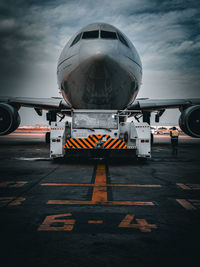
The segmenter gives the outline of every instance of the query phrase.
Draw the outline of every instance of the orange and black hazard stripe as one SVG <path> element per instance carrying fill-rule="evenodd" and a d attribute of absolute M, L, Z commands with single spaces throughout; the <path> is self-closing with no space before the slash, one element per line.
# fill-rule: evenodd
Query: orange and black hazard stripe
<path fill-rule="evenodd" d="M 67 140 L 64 148 L 70 149 L 91 149 L 95 148 L 96 144 L 100 141 L 101 141 L 105 136 L 106 140 L 104 143 L 104 148 L 107 149 L 125 149 L 127 146 L 123 140 L 115 138 L 115 139 L 112 138 L 108 135 L 90 135 L 86 138 L 68 138 Z"/>
<path fill-rule="evenodd" d="M 110 136 L 104 144 L 104 148 L 107 149 L 125 149 L 127 146 L 123 140 L 115 138 L 116 139 L 112 139 Z"/>

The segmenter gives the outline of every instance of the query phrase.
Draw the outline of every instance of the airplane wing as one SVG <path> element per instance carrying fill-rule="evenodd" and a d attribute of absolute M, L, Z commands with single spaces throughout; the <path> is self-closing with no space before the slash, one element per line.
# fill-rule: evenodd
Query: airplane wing
<path fill-rule="evenodd" d="M 175 108 L 187 107 L 193 105 L 200 105 L 200 98 L 184 99 L 148 99 L 144 98 L 146 99 L 136 99 L 132 104 L 128 106 L 128 110 L 140 110 L 153 111 L 166 109 Z M 63 98 L 56 97 L 48 98 L 41 98 L 19 97 L 14 97 L 0 96 L 0 103 L 8 103 L 19 107 L 23 106 L 24 107 L 31 107 L 37 109 L 53 110 L 56 109 L 69 109 L 72 107 L 66 103 L 63 99 Z"/>
<path fill-rule="evenodd" d="M 182 130 L 188 135 L 192 137 L 200 138 L 200 98 L 192 98 L 190 99 L 137 99 L 126 109 L 130 110 L 143 113 L 143 121 L 144 121 L 150 124 L 150 113 L 156 111 L 157 111 L 157 113 L 155 117 L 155 122 L 159 122 L 159 119 L 162 115 L 166 109 L 170 109 L 177 108 L 181 111 L 181 114 L 179 120 L 179 125 Z"/>
<path fill-rule="evenodd" d="M 54 98 L 39 98 L 21 97 L 4 97 L 0 96 L 0 103 L 6 103 L 10 104 L 14 106 L 21 107 L 21 106 L 26 107 L 30 107 L 34 108 L 38 110 L 44 110 L 42 109 L 48 110 L 52 110 L 68 109 L 72 108 L 63 100 L 63 98 L 56 97 Z"/>
<path fill-rule="evenodd" d="M 189 99 L 140 99 L 136 100 L 127 108 L 130 110 L 136 110 L 153 111 L 174 108 L 182 108 L 194 105 L 200 105 L 200 98 L 193 98 Z"/>

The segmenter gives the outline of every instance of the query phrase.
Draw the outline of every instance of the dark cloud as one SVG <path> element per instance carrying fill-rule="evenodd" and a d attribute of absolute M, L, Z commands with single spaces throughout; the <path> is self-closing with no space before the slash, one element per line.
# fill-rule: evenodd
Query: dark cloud
<path fill-rule="evenodd" d="M 194 97 L 200 97 L 199 92 L 200 77 L 199 73 L 200 65 L 199 6 L 198 1 L 190 0 L 168 0 L 164 1 L 156 0 L 93 0 L 60 0 L 56 1 L 52 0 L 43 1 L 35 0 L 20 0 L 16 1 L 10 0 L 0 0 L 0 56 L 1 60 L 0 69 L 0 78 L 1 84 L 0 95 L 44 96 L 48 97 L 58 95 L 56 80 L 56 66 L 59 55 L 63 47 L 70 37 L 83 26 L 96 21 L 101 21 L 113 24 L 125 33 L 134 44 L 139 52 L 143 64 L 144 74 L 143 85 L 140 92 L 140 96 L 155 98 Z"/>
<path fill-rule="evenodd" d="M 16 93 L 18 88 L 21 84 L 23 79 L 31 72 L 31 67 L 30 60 L 34 61 L 37 57 L 38 52 L 37 49 L 39 47 L 43 37 L 42 32 L 37 29 L 36 24 L 33 18 L 29 14 L 29 7 L 25 1 L 18 1 L 17 5 L 16 2 L 12 1 L 2 1 L 0 7 L 0 55 L 1 61 L 0 68 L 1 92 L 5 92 Z"/>

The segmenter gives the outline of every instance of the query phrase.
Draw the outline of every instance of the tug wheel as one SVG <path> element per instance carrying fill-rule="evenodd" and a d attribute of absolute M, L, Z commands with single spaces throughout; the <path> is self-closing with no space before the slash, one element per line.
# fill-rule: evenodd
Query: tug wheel
<path fill-rule="evenodd" d="M 50 142 L 50 132 L 47 132 L 45 136 L 45 140 L 46 144 L 49 144 Z"/>
<path fill-rule="evenodd" d="M 151 134 L 151 145 L 153 145 L 154 140 L 154 136 L 152 132 Z"/>

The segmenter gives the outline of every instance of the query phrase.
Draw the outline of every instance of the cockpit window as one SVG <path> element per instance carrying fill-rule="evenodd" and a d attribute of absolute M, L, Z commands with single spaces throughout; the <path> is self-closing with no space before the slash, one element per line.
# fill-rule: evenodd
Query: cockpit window
<path fill-rule="evenodd" d="M 72 46 L 76 44 L 81 38 L 82 33 L 79 33 L 75 38 L 71 45 Z"/>
<path fill-rule="evenodd" d="M 122 43 L 128 47 L 129 47 L 128 43 L 127 42 L 124 37 L 123 37 L 121 33 L 118 32 L 117 34 L 118 34 L 119 39 Z"/>
<path fill-rule="evenodd" d="M 99 31 L 97 30 L 95 31 L 91 31 L 83 32 L 82 40 L 83 39 L 89 39 L 98 38 L 99 36 Z"/>
<path fill-rule="evenodd" d="M 104 31 L 103 30 L 100 32 L 100 36 L 101 38 L 110 39 L 117 39 L 117 37 L 116 32 Z"/>

